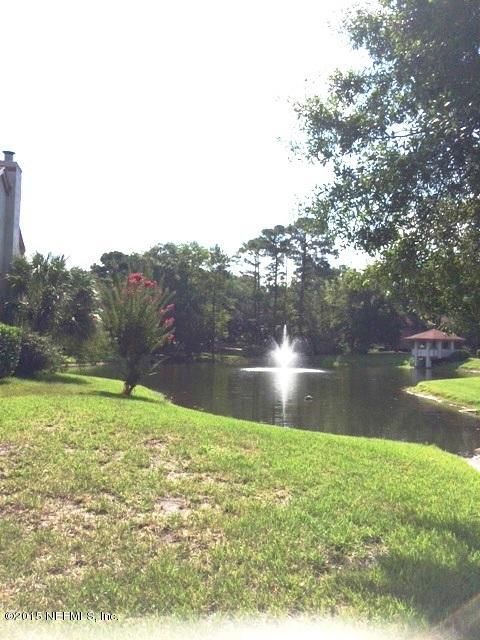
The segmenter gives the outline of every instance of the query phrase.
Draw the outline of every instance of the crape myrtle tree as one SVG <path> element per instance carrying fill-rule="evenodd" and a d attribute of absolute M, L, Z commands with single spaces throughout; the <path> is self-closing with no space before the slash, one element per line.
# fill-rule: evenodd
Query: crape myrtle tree
<path fill-rule="evenodd" d="M 422 310 L 424 316 L 439 317 L 438 300 L 443 313 L 478 327 L 478 286 L 480 272 L 480 2 L 468 0 L 381 0 L 375 4 L 356 10 L 346 19 L 345 27 L 354 48 L 366 50 L 370 63 L 360 71 L 336 72 L 331 78 L 328 98 L 312 97 L 296 107 L 305 132 L 306 155 L 332 167 L 334 179 L 319 195 L 331 212 L 331 224 L 343 238 L 372 255 L 380 255 L 391 264 L 392 278 L 405 280 L 409 299 Z M 442 279 L 431 288 L 441 293 L 439 299 L 421 288 L 435 272 Z M 455 292 L 459 282 L 465 283 L 459 295 Z"/>
<path fill-rule="evenodd" d="M 161 356 L 162 348 L 174 339 L 172 328 L 174 323 L 172 314 L 174 307 L 169 303 L 172 296 L 161 288 L 156 281 L 147 278 L 141 273 L 133 273 L 124 278 L 104 281 L 101 287 L 102 307 L 101 315 L 104 327 L 109 334 L 117 352 L 123 361 L 125 370 L 124 395 L 129 396 L 142 377 L 152 369 Z"/>

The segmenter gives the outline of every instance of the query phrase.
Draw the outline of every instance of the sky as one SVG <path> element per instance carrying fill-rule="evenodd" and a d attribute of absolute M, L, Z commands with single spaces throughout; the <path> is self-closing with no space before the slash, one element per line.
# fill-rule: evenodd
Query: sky
<path fill-rule="evenodd" d="M 299 203 L 307 200 L 314 186 L 329 179 L 324 169 L 292 157 L 289 144 L 299 136 L 291 102 L 325 89 L 329 75 L 336 67 L 352 67 L 358 60 L 359 52 L 352 52 L 337 28 L 343 11 L 352 6 L 351 0 L 162 0 L 110 1 L 18 0 L 0 3 L 2 14 L 2 95 L 0 105 L 0 149 L 14 150 L 22 171 L 21 227 L 28 252 L 64 254 L 72 265 L 88 267 L 107 251 L 143 251 L 158 243 L 196 241 L 206 246 L 218 244 L 231 254 L 266 227 L 293 222 Z M 359 266 L 363 261 L 349 252 L 341 260 Z"/>

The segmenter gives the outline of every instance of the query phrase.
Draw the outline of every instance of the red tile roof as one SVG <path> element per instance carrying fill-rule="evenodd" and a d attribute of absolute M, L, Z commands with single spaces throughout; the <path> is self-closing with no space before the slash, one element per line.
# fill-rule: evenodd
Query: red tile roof
<path fill-rule="evenodd" d="M 406 337 L 403 339 L 408 340 L 436 340 L 465 341 L 465 339 L 454 334 L 448 334 L 442 331 L 436 329 L 432 329 L 427 331 Z"/>

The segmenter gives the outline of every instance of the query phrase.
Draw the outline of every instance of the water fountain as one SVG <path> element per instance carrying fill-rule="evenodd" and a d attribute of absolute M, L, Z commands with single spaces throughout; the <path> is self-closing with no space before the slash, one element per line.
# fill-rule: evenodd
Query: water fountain
<path fill-rule="evenodd" d="M 272 355 L 278 367 L 285 368 L 289 367 L 293 363 L 296 358 L 296 355 L 293 349 L 293 347 L 288 336 L 286 324 L 285 326 L 284 324 L 282 336 L 282 340 L 281 345 L 277 343 Z"/>
<path fill-rule="evenodd" d="M 254 373 L 267 373 L 272 375 L 277 397 L 279 397 L 281 409 L 281 424 L 286 426 L 287 422 L 286 412 L 287 401 L 295 396 L 295 392 L 298 374 L 316 374 L 327 373 L 321 369 L 313 369 L 294 366 L 298 362 L 299 354 L 295 350 L 295 341 L 289 338 L 286 325 L 283 326 L 282 339 L 280 343 L 275 342 L 275 345 L 269 354 L 276 366 L 270 367 L 254 367 L 244 368 L 243 371 Z M 310 401 L 313 396 L 309 396 Z"/>
<path fill-rule="evenodd" d="M 292 374 L 309 373 L 326 373 L 324 370 L 299 367 L 292 366 L 298 361 L 299 354 L 295 350 L 295 341 L 289 338 L 286 325 L 284 325 L 282 333 L 282 339 L 281 343 L 275 342 L 275 345 L 268 355 L 274 362 L 276 366 L 272 367 L 254 367 L 244 368 L 243 371 L 258 372 L 270 372 L 276 374 L 283 374 L 288 373 Z"/>

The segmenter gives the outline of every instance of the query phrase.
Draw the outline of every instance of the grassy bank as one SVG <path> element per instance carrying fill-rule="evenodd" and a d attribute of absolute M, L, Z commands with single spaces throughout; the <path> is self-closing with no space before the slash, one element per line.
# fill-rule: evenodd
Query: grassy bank
<path fill-rule="evenodd" d="M 480 412 L 480 375 L 473 377 L 467 377 L 439 380 L 431 380 L 418 383 L 412 390 L 415 393 L 427 394 L 452 403 L 459 406 Z"/>
<path fill-rule="evenodd" d="M 458 368 L 460 370 L 469 371 L 477 373 L 480 373 L 480 358 L 469 358 L 468 360 L 461 364 Z"/>
<path fill-rule="evenodd" d="M 215 416 L 174 406 L 153 392 L 140 388 L 132 400 L 119 398 L 120 382 L 65 374 L 40 383 L 11 380 L 0 382 L 0 604 L 7 609 L 105 610 L 135 614 L 156 613 L 181 615 L 218 612 L 314 612 L 350 614 L 388 620 L 438 621 L 476 594 L 480 580 L 480 519 L 478 505 L 480 476 L 460 459 L 431 447 L 289 430 Z"/>
<path fill-rule="evenodd" d="M 480 358 L 475 358 L 471 357 L 463 361 L 442 361 L 440 364 L 433 361 L 434 370 L 442 374 L 448 375 L 457 372 L 468 374 L 480 374 Z"/>

